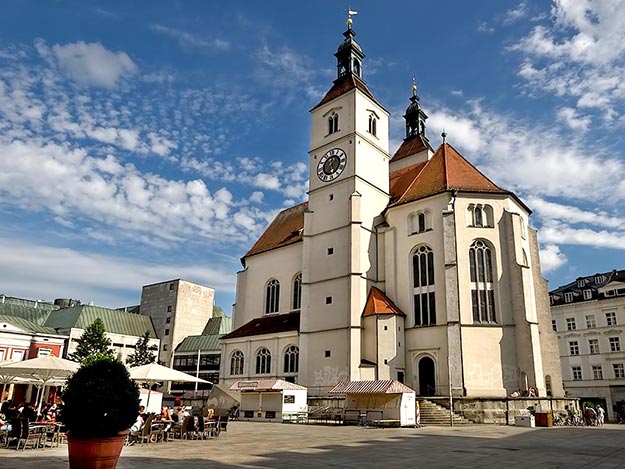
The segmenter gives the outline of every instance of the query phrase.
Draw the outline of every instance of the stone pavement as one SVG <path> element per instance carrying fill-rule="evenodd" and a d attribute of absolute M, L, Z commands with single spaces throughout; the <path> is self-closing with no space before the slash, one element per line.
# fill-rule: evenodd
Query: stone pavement
<path fill-rule="evenodd" d="M 206 441 L 177 441 L 124 448 L 118 469 L 151 468 L 252 468 L 399 467 L 526 467 L 587 467 L 596 468 L 625 467 L 625 425 L 607 425 L 602 428 L 584 428 L 566 427 L 529 429 L 516 427 L 479 425 L 452 428 L 439 427 L 392 429 L 242 422 L 229 423 L 228 431 L 218 438 Z M 18 451 L 0 448 L 0 468 L 22 468 L 53 469 L 68 468 L 66 447 L 50 449 Z"/>

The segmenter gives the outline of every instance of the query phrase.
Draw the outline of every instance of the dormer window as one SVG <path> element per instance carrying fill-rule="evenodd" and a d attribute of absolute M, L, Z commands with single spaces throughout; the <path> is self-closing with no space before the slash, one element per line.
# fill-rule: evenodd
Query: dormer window
<path fill-rule="evenodd" d="M 585 300 L 591 300 L 592 298 L 592 291 L 589 289 L 585 289 L 583 292 L 584 301 Z"/>
<path fill-rule="evenodd" d="M 577 285 L 580 289 L 581 288 L 585 286 L 585 280 L 583 279 L 578 279 L 577 281 Z"/>
<path fill-rule="evenodd" d="M 339 123 L 339 118 L 338 114 L 334 113 L 332 113 L 328 118 L 328 134 L 336 133 L 339 129 L 338 125 Z"/>
<path fill-rule="evenodd" d="M 374 136 L 377 136 L 377 118 L 372 114 L 369 115 L 368 128 L 368 132 Z"/>
<path fill-rule="evenodd" d="M 469 226 L 476 227 L 494 227 L 493 215 L 493 211 L 491 206 L 486 204 L 470 204 L 468 208 L 468 222 Z"/>
<path fill-rule="evenodd" d="M 573 302 L 573 293 L 571 292 L 566 292 L 565 294 L 564 292 L 564 297 L 565 303 L 569 303 Z"/>
<path fill-rule="evenodd" d="M 597 275 L 599 276 L 595 276 L 594 280 L 596 284 L 599 284 L 604 282 L 605 278 L 603 275 Z"/>

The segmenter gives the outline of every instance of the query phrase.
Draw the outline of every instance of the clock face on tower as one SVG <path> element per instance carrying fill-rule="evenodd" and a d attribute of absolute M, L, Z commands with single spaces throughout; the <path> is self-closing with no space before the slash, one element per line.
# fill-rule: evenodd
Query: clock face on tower
<path fill-rule="evenodd" d="M 324 182 L 329 182 L 339 177 L 343 171 L 347 163 L 346 153 L 341 148 L 334 148 L 324 154 L 319 161 L 317 168 L 317 174 L 320 180 Z"/>

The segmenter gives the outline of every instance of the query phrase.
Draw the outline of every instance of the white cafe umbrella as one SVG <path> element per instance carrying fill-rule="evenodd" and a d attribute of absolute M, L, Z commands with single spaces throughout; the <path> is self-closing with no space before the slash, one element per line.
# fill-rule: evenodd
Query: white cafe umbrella
<path fill-rule="evenodd" d="M 43 387 L 54 382 L 65 379 L 79 368 L 81 364 L 51 355 L 11 363 L 7 364 L 0 364 L 0 376 L 10 376 L 26 378 L 30 378 Z M 38 413 L 41 409 L 43 394 L 42 392 L 38 405 Z"/>
<path fill-rule="evenodd" d="M 148 384 L 149 388 L 147 401 L 147 405 L 149 405 L 150 394 L 152 385 L 161 382 L 170 382 L 174 381 L 179 382 L 192 382 L 213 384 L 208 381 L 202 379 L 177 370 L 160 365 L 156 363 L 152 363 L 146 365 L 130 368 L 129 371 L 131 378 L 136 381 Z"/>

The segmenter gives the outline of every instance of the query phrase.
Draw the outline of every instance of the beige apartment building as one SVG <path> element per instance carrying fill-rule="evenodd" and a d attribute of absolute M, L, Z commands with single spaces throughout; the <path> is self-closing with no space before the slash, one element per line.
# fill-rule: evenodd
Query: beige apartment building
<path fill-rule="evenodd" d="M 414 86 L 405 114 L 406 138 L 393 155 L 389 147 L 389 113 L 364 83 L 365 56 L 350 26 L 336 53 L 337 77 L 322 100 L 311 110 L 308 201 L 281 212 L 242 259 L 243 269 L 238 273 L 232 332 L 222 339 L 222 383 L 264 378 L 282 378 L 309 387 L 309 395 L 323 395 L 340 380 L 396 379 L 411 386 L 421 395 L 449 395 L 500 398 L 533 386 L 540 396 L 563 396 L 556 336 L 551 329 L 547 288 L 540 272 L 536 232 L 529 226 L 530 209 L 514 194 L 496 185 L 446 142 L 434 149 L 426 134 L 426 116 Z"/>
<path fill-rule="evenodd" d="M 213 315 L 215 289 L 182 279 L 176 279 L 143 286 L 141 298 L 140 313 L 149 316 L 152 320 L 156 333 L 160 339 L 159 361 L 167 366 L 173 366 L 172 358 L 175 348 L 188 336 L 201 335 L 209 320 Z"/>
<path fill-rule="evenodd" d="M 625 412 L 625 330 L 625 270 L 614 271 L 579 278 L 550 292 L 552 323 L 553 330 L 557 332 L 564 385 L 568 395 L 586 400 L 603 401 L 608 413 L 608 418 L 612 420 L 616 418 L 615 411 L 618 406 Z"/>

